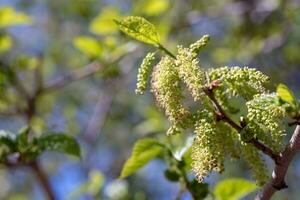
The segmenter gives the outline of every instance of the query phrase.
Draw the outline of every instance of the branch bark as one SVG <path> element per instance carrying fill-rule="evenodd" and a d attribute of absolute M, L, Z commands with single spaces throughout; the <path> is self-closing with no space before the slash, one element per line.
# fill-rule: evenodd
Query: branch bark
<path fill-rule="evenodd" d="M 285 182 L 285 176 L 287 172 L 289 166 L 296 153 L 300 150 L 300 125 L 297 125 L 295 130 L 289 142 L 284 150 L 280 155 L 278 160 L 272 173 L 272 178 L 269 183 L 265 185 L 263 189 L 258 193 L 255 199 L 256 200 L 267 200 L 271 198 L 275 192 L 283 189 L 287 188 L 287 186 Z"/>

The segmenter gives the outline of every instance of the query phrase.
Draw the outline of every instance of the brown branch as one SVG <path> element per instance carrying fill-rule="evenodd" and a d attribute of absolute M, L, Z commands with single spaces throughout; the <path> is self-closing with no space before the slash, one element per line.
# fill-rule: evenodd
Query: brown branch
<path fill-rule="evenodd" d="M 219 85 L 213 82 L 212 83 L 209 87 L 203 88 L 203 92 L 208 96 L 212 103 L 215 108 L 218 119 L 223 121 L 232 127 L 239 133 L 241 134 L 241 132 L 246 125 L 241 126 L 239 125 L 230 118 L 223 109 L 214 95 L 213 90 L 213 89 Z M 277 163 L 277 160 L 279 156 L 277 154 L 276 155 L 272 149 L 261 142 L 256 138 L 252 138 L 251 140 L 247 141 L 246 142 L 251 144 L 274 160 L 275 163 Z"/>
<path fill-rule="evenodd" d="M 287 188 L 287 186 L 284 179 L 287 172 L 289 166 L 296 153 L 300 150 L 300 125 L 297 125 L 297 126 L 288 144 L 282 153 L 281 153 L 277 163 L 276 164 L 272 174 L 272 178 L 269 183 L 265 185 L 263 189 L 257 194 L 256 199 L 257 200 L 267 200 L 271 198 L 275 192 L 283 189 Z"/>
<path fill-rule="evenodd" d="M 43 93 L 51 92 L 52 91 L 63 88 L 64 87 L 75 81 L 83 79 L 92 75 L 96 73 L 102 69 L 103 67 L 100 63 L 96 62 L 94 62 L 89 64 L 84 67 L 74 71 L 67 75 L 63 77 L 61 77 L 45 85 L 45 86 L 42 90 Z"/>
<path fill-rule="evenodd" d="M 44 189 L 49 200 L 54 200 L 56 199 L 52 190 L 52 188 L 50 184 L 47 176 L 44 172 L 40 167 L 38 163 L 35 161 L 29 165 L 35 173 L 39 181 L 42 186 L 43 190 Z"/>

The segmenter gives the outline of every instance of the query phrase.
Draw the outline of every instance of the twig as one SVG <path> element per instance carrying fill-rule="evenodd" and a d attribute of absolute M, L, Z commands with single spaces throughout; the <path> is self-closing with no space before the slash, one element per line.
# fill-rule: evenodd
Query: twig
<path fill-rule="evenodd" d="M 295 155 L 300 149 L 300 125 L 297 125 L 297 126 L 288 144 L 282 153 L 281 153 L 277 164 L 276 164 L 272 174 L 272 178 L 269 183 L 265 185 L 263 189 L 258 193 L 255 199 L 256 200 L 267 200 L 271 198 L 275 192 L 283 189 L 287 188 L 287 186 L 284 179 L 287 172 L 289 166 L 292 160 Z"/>
<path fill-rule="evenodd" d="M 214 95 L 213 91 L 214 87 L 205 87 L 207 88 L 203 88 L 203 92 L 209 97 L 214 106 L 216 110 L 216 115 L 217 113 L 218 120 L 221 120 L 225 122 L 235 129 L 239 134 L 243 129 L 243 127 L 239 125 L 230 118 L 225 112 L 222 107 L 217 100 Z M 274 152 L 271 148 L 262 143 L 256 138 L 252 138 L 251 140 L 247 141 L 246 142 L 251 144 L 274 160 L 275 163 L 279 162 L 277 161 L 279 156 L 276 154 Z"/>
<path fill-rule="evenodd" d="M 63 88 L 64 87 L 75 81 L 80 80 L 82 79 L 90 76 L 101 70 L 103 67 L 100 63 L 96 62 L 94 62 L 89 64 L 84 67 L 74 71 L 67 75 L 63 77 L 61 77 L 45 85 L 45 86 L 42 90 L 43 93 L 51 92 L 52 91 Z"/>
<path fill-rule="evenodd" d="M 38 163 L 35 161 L 29 165 L 35 173 L 39 181 L 46 193 L 49 200 L 54 200 L 56 199 L 52 190 L 52 188 L 50 184 L 47 176 L 40 167 Z"/>

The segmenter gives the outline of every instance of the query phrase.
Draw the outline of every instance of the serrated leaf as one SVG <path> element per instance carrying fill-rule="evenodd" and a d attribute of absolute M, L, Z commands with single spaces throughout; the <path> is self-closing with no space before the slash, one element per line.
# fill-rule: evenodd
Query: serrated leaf
<path fill-rule="evenodd" d="M 80 147 L 79 145 L 75 139 L 67 135 L 63 134 L 49 134 L 51 135 L 40 136 L 42 137 L 38 138 L 38 145 L 41 150 L 49 150 L 56 151 L 72 155 L 80 157 Z"/>
<path fill-rule="evenodd" d="M 91 22 L 90 27 L 89 27 L 91 32 L 96 34 L 101 35 L 110 34 L 116 32 L 118 28 L 116 24 L 114 22 L 113 24 L 113 19 L 117 19 L 120 18 L 120 15 L 118 10 L 114 7 L 105 7 L 99 15 Z"/>
<path fill-rule="evenodd" d="M 252 182 L 248 181 L 244 179 L 237 178 L 234 178 L 230 179 L 226 179 L 222 181 L 219 182 L 216 186 L 214 190 L 214 194 L 218 200 L 237 200 L 256 190 L 257 188 L 257 186 Z"/>
<path fill-rule="evenodd" d="M 10 26 L 21 24 L 28 24 L 32 23 L 32 18 L 27 15 L 23 13 L 15 11 L 12 7 L 6 6 L 1 8 L 0 9 L 0 28 L 4 28 Z"/>
<path fill-rule="evenodd" d="M 142 139 L 138 141 L 134 145 L 131 157 L 127 160 L 123 167 L 120 177 L 120 178 L 124 178 L 134 173 L 149 162 L 150 161 L 156 157 L 161 154 L 163 148 L 164 148 L 162 144 L 153 139 Z"/>
<path fill-rule="evenodd" d="M 137 40 L 141 41 L 145 43 L 156 45 L 158 45 L 160 41 L 160 38 L 155 26 L 145 19 L 141 17 L 135 16 L 129 16 L 119 21 L 115 20 L 116 23 L 121 31 Z"/>
<path fill-rule="evenodd" d="M 75 38 L 73 41 L 74 46 L 80 50 L 83 53 L 90 57 L 95 58 L 100 56 L 102 52 L 102 49 L 98 41 L 91 37 L 83 36 L 82 36 Z"/>
<path fill-rule="evenodd" d="M 284 101 L 293 105 L 295 105 L 296 101 L 295 97 L 292 91 L 291 92 L 287 86 L 283 84 L 279 84 L 277 88 L 277 95 Z"/>

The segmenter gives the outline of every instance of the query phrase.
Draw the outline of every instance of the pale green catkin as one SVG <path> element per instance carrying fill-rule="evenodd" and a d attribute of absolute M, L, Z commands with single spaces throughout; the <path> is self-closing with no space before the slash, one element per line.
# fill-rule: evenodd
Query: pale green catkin
<path fill-rule="evenodd" d="M 175 62 L 178 69 L 178 72 L 179 76 L 187 86 L 191 94 L 194 99 L 194 101 L 196 101 L 200 100 L 203 96 L 202 87 L 204 86 L 205 82 L 205 75 L 204 71 L 200 68 L 197 58 L 194 58 L 193 54 L 189 48 L 183 48 L 182 46 L 178 46 L 178 55 L 176 56 L 176 60 Z"/>
<path fill-rule="evenodd" d="M 145 93 L 147 87 L 147 83 L 150 72 L 150 67 L 152 63 L 155 58 L 155 53 L 148 53 L 145 58 L 144 58 L 140 67 L 138 70 L 137 80 L 137 84 L 136 88 L 135 93 L 141 95 Z"/>
<path fill-rule="evenodd" d="M 283 138 L 285 134 L 284 130 L 283 119 L 286 115 L 286 113 L 283 107 L 278 105 L 278 98 L 275 93 L 270 94 L 261 94 L 255 95 L 253 99 L 247 102 L 246 104 L 248 111 L 247 117 L 250 123 L 256 123 L 260 125 L 264 131 L 264 135 L 267 135 L 272 138 L 274 150 L 278 152 L 282 148 L 283 142 Z M 263 142 L 268 142 L 267 140 Z"/>
<path fill-rule="evenodd" d="M 204 36 L 199 39 L 199 40 L 194 43 L 189 46 L 191 47 L 189 47 L 191 51 L 194 55 L 194 56 L 198 56 L 197 55 L 200 51 L 203 48 L 207 45 L 210 39 L 210 36 L 208 35 L 204 35 Z"/>
<path fill-rule="evenodd" d="M 178 131 L 178 128 L 185 128 L 185 121 L 190 115 L 189 111 L 183 107 L 182 102 L 183 97 L 182 93 L 182 89 L 180 85 L 180 79 L 173 59 L 167 56 L 162 58 L 160 62 L 154 67 L 151 80 L 151 90 L 153 93 L 159 106 L 164 109 L 167 116 L 170 122 L 175 125 L 172 131 Z"/>

